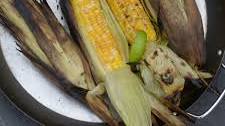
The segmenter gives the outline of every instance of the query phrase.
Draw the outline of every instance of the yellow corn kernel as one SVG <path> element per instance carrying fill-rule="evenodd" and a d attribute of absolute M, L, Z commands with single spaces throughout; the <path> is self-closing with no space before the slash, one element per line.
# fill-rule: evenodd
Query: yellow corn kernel
<path fill-rule="evenodd" d="M 107 0 L 108 3 L 112 11 L 121 27 L 130 44 L 131 44 L 134 42 L 137 30 L 138 31 L 144 31 L 147 33 L 149 42 L 150 41 L 155 41 L 156 39 L 156 33 L 153 25 L 152 24 L 150 19 L 144 8 L 139 0 Z"/>
<path fill-rule="evenodd" d="M 71 0 L 72 5 L 74 9 L 75 14 L 80 27 L 83 31 L 84 29 L 87 38 L 84 39 L 88 39 L 96 51 L 99 59 L 104 67 L 108 70 L 113 70 L 122 67 L 124 63 L 123 64 L 123 59 L 119 50 L 117 43 L 117 41 L 113 35 L 109 27 L 102 11 L 101 6 L 98 0 Z"/>

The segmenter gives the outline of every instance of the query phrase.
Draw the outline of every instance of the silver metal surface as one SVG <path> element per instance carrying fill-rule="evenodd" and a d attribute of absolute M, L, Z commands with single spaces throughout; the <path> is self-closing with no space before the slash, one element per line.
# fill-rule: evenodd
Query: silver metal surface
<path fill-rule="evenodd" d="M 200 13 L 202 18 L 204 33 L 204 34 L 206 38 L 207 30 L 207 17 L 208 19 L 207 14 L 207 10 L 206 12 L 207 8 L 206 10 L 206 4 L 205 0 L 196 0 L 197 5 L 200 11 Z"/>
<path fill-rule="evenodd" d="M 223 91 L 220 95 L 218 99 L 216 101 L 206 112 L 201 115 L 197 115 L 189 113 L 188 112 L 189 115 L 198 119 L 200 119 L 204 118 L 212 112 L 218 105 L 224 97 L 225 95 L 225 90 L 223 90 Z M 221 64 L 221 66 L 224 70 L 225 68 L 225 64 Z"/>
<path fill-rule="evenodd" d="M 24 89 L 35 99 L 40 103 L 46 107 L 64 116 L 69 117 L 73 119 L 85 121 L 90 122 L 101 122 L 101 120 L 91 112 L 84 107 L 76 100 L 72 98 L 65 93 L 61 90 L 53 83 L 57 83 L 50 78 L 32 64 L 29 60 L 16 50 L 17 47 L 15 43 L 16 40 L 1 26 L 0 29 L 0 43 L 3 53 L 5 59 L 11 71 L 15 77 Z M 206 11 L 205 0 L 196 0 L 196 1 L 201 12 L 204 26 L 205 34 L 207 30 L 207 16 Z M 50 6 L 61 23 L 65 25 L 65 22 L 61 20 L 62 15 L 59 8 L 57 11 L 58 0 L 47 0 Z"/>

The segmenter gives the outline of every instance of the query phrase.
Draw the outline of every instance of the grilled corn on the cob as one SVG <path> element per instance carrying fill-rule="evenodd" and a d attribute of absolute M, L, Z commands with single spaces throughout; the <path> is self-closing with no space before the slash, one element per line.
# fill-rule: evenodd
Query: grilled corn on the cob
<path fill-rule="evenodd" d="M 74 19 L 73 22 L 76 22 L 77 29 L 81 37 L 83 43 L 88 53 L 87 55 L 89 56 L 94 67 L 100 74 L 100 78 L 105 84 L 106 89 L 110 99 L 115 108 L 127 126 L 147 126 L 151 125 L 151 120 L 150 116 L 151 114 L 151 110 L 145 95 L 144 89 L 142 87 L 142 83 L 140 79 L 130 71 L 129 67 L 126 64 L 126 57 L 124 57 L 124 52 L 119 46 L 122 41 L 117 38 L 115 32 L 114 33 L 110 27 L 110 24 L 108 20 L 109 15 L 104 15 L 109 11 L 105 2 L 101 0 L 69 0 L 72 7 Z"/>
<path fill-rule="evenodd" d="M 116 18 L 121 27 L 129 42 L 131 44 L 134 42 L 137 30 L 138 31 L 145 31 L 147 34 L 149 42 L 150 41 L 156 41 L 157 37 L 156 32 L 152 23 L 151 22 L 150 18 L 144 7 L 139 0 L 107 0 L 107 2 Z"/>
<path fill-rule="evenodd" d="M 75 9 L 74 7 L 77 17 L 77 19 L 79 22 L 80 27 L 84 28 L 86 32 L 82 32 L 88 37 L 86 39 L 90 41 L 94 49 L 96 49 L 96 54 L 98 58 L 101 62 L 105 69 L 110 70 L 112 70 L 117 69 L 123 67 L 123 59 L 119 50 L 118 45 L 114 36 L 110 30 L 108 25 L 107 24 L 106 20 L 104 20 L 104 16 L 101 9 L 100 8 L 100 4 L 98 1 L 96 2 L 88 0 L 85 0 L 81 1 L 73 1 L 73 6 L 77 7 Z"/>

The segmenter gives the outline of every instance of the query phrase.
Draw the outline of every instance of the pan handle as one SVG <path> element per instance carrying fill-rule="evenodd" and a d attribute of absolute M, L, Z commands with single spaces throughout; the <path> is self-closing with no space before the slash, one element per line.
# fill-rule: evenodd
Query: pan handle
<path fill-rule="evenodd" d="M 201 99 L 198 101 L 197 101 L 198 103 L 194 105 L 196 106 L 194 110 L 196 110 L 197 107 L 201 110 L 202 108 L 207 107 L 207 110 L 203 111 L 205 112 L 200 112 L 204 114 L 193 114 L 193 109 L 192 112 L 188 112 L 188 114 L 192 117 L 196 118 L 197 119 L 202 119 L 206 117 L 215 110 L 220 103 L 223 99 L 225 95 L 225 53 L 221 64 L 213 80 L 210 85 L 211 87 L 220 93 L 220 95 L 215 98 L 214 97 L 216 96 L 211 95 L 214 93 L 210 93 L 209 94 L 210 90 L 206 91 L 203 97 L 200 97 L 204 100 L 201 101 Z M 213 97 L 213 103 L 206 103 L 208 102 L 207 99 L 209 98 L 210 100 L 210 97 Z M 205 105 L 204 103 L 205 101 Z M 208 104 L 208 108 L 207 106 Z"/>

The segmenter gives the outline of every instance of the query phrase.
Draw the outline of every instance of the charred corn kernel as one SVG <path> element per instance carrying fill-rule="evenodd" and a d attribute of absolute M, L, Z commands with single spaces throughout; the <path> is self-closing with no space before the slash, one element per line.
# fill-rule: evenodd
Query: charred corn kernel
<path fill-rule="evenodd" d="M 121 27 L 129 42 L 129 43 L 133 43 L 135 39 L 136 33 L 138 31 L 144 31 L 147 33 L 149 42 L 150 41 L 155 41 L 156 39 L 156 33 L 153 25 L 152 24 L 150 19 L 144 8 L 139 0 L 107 0 L 108 3 L 112 11 Z"/>
<path fill-rule="evenodd" d="M 79 20 L 80 25 L 84 31 L 87 31 L 86 34 L 87 39 L 91 42 L 93 46 L 96 50 L 98 57 L 105 68 L 109 70 L 113 70 L 119 68 L 123 65 L 123 62 L 122 57 L 117 44 L 117 41 L 111 32 L 100 6 L 100 3 L 95 1 L 96 0 L 72 0 L 72 2 L 71 2 L 75 8 L 75 12 L 77 16 L 77 20 Z"/>

